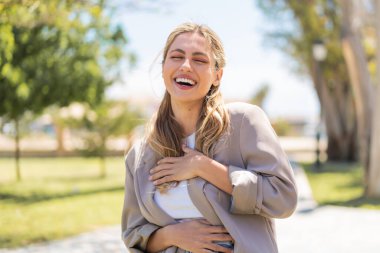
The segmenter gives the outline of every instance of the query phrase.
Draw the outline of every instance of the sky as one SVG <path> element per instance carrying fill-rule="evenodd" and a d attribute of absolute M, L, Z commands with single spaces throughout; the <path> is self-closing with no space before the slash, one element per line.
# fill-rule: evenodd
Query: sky
<path fill-rule="evenodd" d="M 265 46 L 264 32 L 266 21 L 254 4 L 255 0 L 212 0 L 204 1 L 200 0 L 184 1 L 169 0 L 171 4 L 166 11 L 125 11 L 122 15 L 117 17 L 124 27 L 129 40 L 128 49 L 132 51 L 137 55 L 138 61 L 134 68 L 123 73 L 123 83 L 113 85 L 107 92 L 107 96 L 114 98 L 139 99 L 145 98 L 160 101 L 164 89 L 160 69 L 161 53 L 167 37 L 174 27 L 186 21 L 192 21 L 210 26 L 219 36 L 224 44 L 227 61 L 221 85 L 223 96 L 226 100 L 246 101 L 265 83 L 269 84 L 270 88 L 269 94 L 263 106 L 270 118 L 283 117 L 303 117 L 309 120 L 316 119 L 319 112 L 319 104 L 311 82 L 309 78 L 297 76 L 290 68 L 288 58 L 278 50 L 270 46 Z"/>

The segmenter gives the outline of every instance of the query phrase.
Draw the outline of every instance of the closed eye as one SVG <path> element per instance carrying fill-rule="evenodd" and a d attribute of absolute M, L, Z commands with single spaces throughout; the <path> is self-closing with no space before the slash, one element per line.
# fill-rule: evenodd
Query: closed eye
<path fill-rule="evenodd" d="M 208 61 L 203 59 L 194 59 L 195 62 L 200 63 L 208 63 Z"/>
<path fill-rule="evenodd" d="M 172 56 L 169 58 L 174 59 L 183 59 L 183 57 L 181 56 Z"/>

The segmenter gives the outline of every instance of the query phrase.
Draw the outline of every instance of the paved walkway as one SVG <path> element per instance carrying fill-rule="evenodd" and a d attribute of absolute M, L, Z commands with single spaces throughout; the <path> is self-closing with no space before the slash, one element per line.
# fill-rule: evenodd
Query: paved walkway
<path fill-rule="evenodd" d="M 113 226 L 111 227 L 103 228 L 92 232 L 86 233 L 59 241 L 52 242 L 45 244 L 34 245 L 23 248 L 12 250 L 0 250 L 0 253 L 122 253 L 120 252 L 126 253 L 127 252 L 120 238 L 120 226 Z"/>
<path fill-rule="evenodd" d="M 294 253 L 347 253 L 375 253 L 380 252 L 380 211 L 351 208 L 337 207 L 326 206 L 326 207 L 317 208 L 313 211 L 304 213 L 298 212 L 290 218 L 282 220 L 277 220 L 278 241 L 280 252 L 285 253 L 291 252 Z"/>
<path fill-rule="evenodd" d="M 302 168 L 293 165 L 299 190 L 299 203 L 296 213 L 290 218 L 281 220 L 277 220 L 277 233 L 279 249 L 281 253 L 349 253 L 375 253 L 380 252 L 380 211 L 328 206 L 324 207 L 317 207 L 311 195 L 311 191 L 305 175 Z M 63 240 L 39 245 L 35 245 L 24 248 L 11 250 L 0 250 L 0 253 L 102 253 L 127 253 L 120 239 L 120 226 L 113 226 Z"/>

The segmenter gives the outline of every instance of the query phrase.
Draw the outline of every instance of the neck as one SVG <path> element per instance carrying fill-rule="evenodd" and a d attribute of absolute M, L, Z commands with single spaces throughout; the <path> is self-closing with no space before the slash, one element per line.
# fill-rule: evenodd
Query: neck
<path fill-rule="evenodd" d="M 190 135 L 196 131 L 196 125 L 199 118 L 200 113 L 202 105 L 202 103 L 198 101 L 199 102 L 184 103 L 171 101 L 172 108 L 176 121 L 180 124 L 184 131 L 185 136 L 189 136 Z"/>

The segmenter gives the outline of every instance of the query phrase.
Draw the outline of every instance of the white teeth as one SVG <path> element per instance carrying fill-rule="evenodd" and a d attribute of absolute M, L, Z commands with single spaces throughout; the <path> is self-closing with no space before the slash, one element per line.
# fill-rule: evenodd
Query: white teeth
<path fill-rule="evenodd" d="M 186 78 L 176 78 L 175 81 L 177 82 L 188 83 L 192 85 L 196 84 L 195 83 L 194 81 Z"/>

